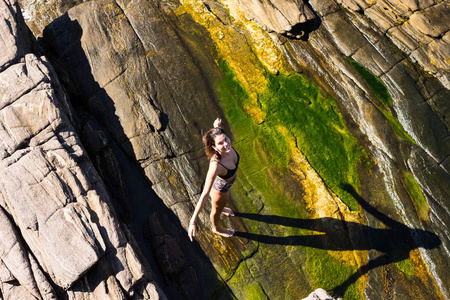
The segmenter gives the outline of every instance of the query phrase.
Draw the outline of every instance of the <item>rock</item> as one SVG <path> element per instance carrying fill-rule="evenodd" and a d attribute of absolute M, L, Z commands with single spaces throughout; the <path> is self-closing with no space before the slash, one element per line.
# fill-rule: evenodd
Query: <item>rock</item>
<path fill-rule="evenodd" d="M 0 7 L 0 12 L 2 17 L 0 21 L 0 33 L 3 38 L 0 43 L 2 49 L 9 49 L 0 54 L 0 71 L 2 71 L 19 60 L 27 53 L 31 50 L 33 37 L 27 33 L 27 28 L 24 22 L 18 22 L 20 19 L 20 9 L 17 1 L 12 0 L 3 2 Z"/>
<path fill-rule="evenodd" d="M 324 289 L 318 288 L 313 292 L 308 295 L 308 297 L 301 299 L 304 300 L 334 300 L 334 298 L 329 295 Z M 340 300 L 339 298 L 338 300 Z"/>
<path fill-rule="evenodd" d="M 436 38 L 440 38 L 446 33 L 450 30 L 450 7 L 449 3 L 442 2 L 424 10 L 416 12 L 410 16 L 410 22 L 413 27 L 420 32 L 431 37 Z"/>
<path fill-rule="evenodd" d="M 151 183 L 153 189 L 166 205 L 178 213 L 183 224 L 189 219 L 190 202 L 193 196 L 199 194 L 200 186 L 195 161 L 187 158 L 194 152 L 201 138 L 200 131 L 195 127 L 205 121 L 197 113 L 199 108 L 215 112 L 214 104 L 205 100 L 211 97 L 202 82 L 202 75 L 186 52 L 181 43 L 151 2 L 127 6 L 126 2 L 117 4 L 113 1 L 95 1 L 71 9 L 66 16 L 55 21 L 45 30 L 42 42 L 48 50 L 57 55 L 51 58 L 59 64 L 64 65 L 71 83 L 76 86 L 68 90 L 84 102 L 87 111 L 93 115 L 107 131 L 114 141 L 132 161 L 137 161 Z M 122 31 L 110 31 L 110 36 L 105 36 L 98 28 L 99 24 L 106 26 L 118 25 Z M 142 8 L 152 17 L 152 26 L 147 26 L 148 18 L 141 14 Z M 87 70 L 91 70 L 92 77 L 82 75 Z M 69 52 L 62 50 L 67 48 L 74 49 Z M 131 89 L 134 93 L 125 93 Z"/>
<path fill-rule="evenodd" d="M 106 144 L 97 139 L 86 140 L 93 156 L 107 145 L 116 145 L 140 170 L 158 197 L 157 201 L 166 205 L 179 219 L 183 227 L 187 225 L 201 189 L 200 164 L 204 167 L 206 162 L 201 145 L 201 129 L 211 126 L 209 116 L 198 114 L 199 110 L 218 114 L 217 104 L 212 101 L 213 96 L 204 81 L 204 76 L 175 31 L 170 26 L 154 1 L 144 1 L 137 3 L 106 1 L 94 1 L 75 7 L 64 16 L 56 20 L 45 29 L 41 43 L 52 54 L 50 60 L 56 64 L 69 95 L 80 100 L 78 105 L 83 106 L 83 110 L 94 117 L 107 132 L 104 136 L 112 137 Z M 206 238 L 210 233 L 201 237 L 201 243 L 206 246 L 206 251 L 221 264 L 223 259 L 214 253 L 221 251 L 234 254 L 229 264 L 239 264 L 240 254 L 231 241 L 225 242 L 222 250 L 216 249 Z M 185 295 L 193 295 L 197 293 L 189 278 L 196 275 L 192 267 L 186 267 L 180 272 L 174 270 L 171 279 L 180 284 Z M 157 257 L 171 257 L 171 247 L 162 247 Z M 210 285 L 201 291 L 201 297 L 206 297 L 216 286 Z M 221 76 L 216 69 L 212 69 L 209 78 L 213 80 Z M 201 218 L 207 229 L 209 220 L 206 212 Z M 104 31 L 100 28 L 117 28 Z M 209 55 L 209 49 L 205 49 L 205 55 Z M 204 274 L 213 274 L 209 271 Z"/>
<path fill-rule="evenodd" d="M 377 2 L 363 12 L 379 27 L 388 34 L 393 43 L 409 55 L 412 60 L 417 62 L 429 72 L 435 75 L 448 90 L 450 88 L 449 81 L 449 67 L 448 62 L 445 58 L 450 53 L 450 44 L 446 43 L 442 43 L 441 38 L 450 30 L 447 19 L 449 15 L 449 5 L 445 1 L 437 3 L 431 0 L 418 3 L 411 1 L 405 2 L 397 1 L 391 5 L 384 2 Z"/>
<path fill-rule="evenodd" d="M 238 1 L 238 3 L 244 11 L 249 20 L 254 20 L 263 28 L 270 32 L 273 31 L 282 34 L 289 33 L 296 25 L 304 23 L 314 19 L 315 15 L 303 1 L 283 0 L 270 1 L 270 2 L 258 0 L 252 0 L 250 1 Z"/>
<path fill-rule="evenodd" d="M 33 275 L 33 271 L 31 267 L 30 262 L 28 259 L 28 252 L 24 246 L 19 236 L 16 232 L 15 226 L 10 222 L 8 217 L 0 207 L 0 235 L 2 238 L 2 242 L 0 250 L 0 256 L 4 265 L 4 270 L 8 272 L 10 275 L 3 276 L 4 278 L 2 282 L 9 282 L 15 279 L 23 286 L 27 289 L 30 294 L 37 298 L 42 297 L 37 286 L 36 280 Z M 50 285 L 50 292 L 55 299 L 55 297 L 53 290 Z"/>
<path fill-rule="evenodd" d="M 9 179 L 2 182 L 2 188 L 6 204 L 14 219 L 22 228 L 22 234 L 41 264 L 46 266 L 46 271 L 50 273 L 53 280 L 66 289 L 97 261 L 103 251 L 94 237 L 94 230 L 98 231 L 81 218 L 87 211 L 72 201 L 86 193 L 89 188 L 86 181 L 76 179 L 73 174 L 82 173 L 76 161 L 83 159 L 84 153 L 78 145 L 69 143 L 70 135 L 64 134 L 70 129 L 63 120 L 58 107 L 53 104 L 50 84 L 43 82 L 31 87 L 31 91 L 14 99 L 1 109 L 4 125 L 2 138 L 5 143 L 2 146 L 3 154 L 1 177 Z M 24 73 L 15 74 L 25 74 L 46 70 L 43 64 L 37 63 L 37 58 L 28 54 Z M 11 84 L 17 80 L 6 71 L 5 80 L 12 79 Z M 58 139 L 58 135 L 68 140 L 64 145 Z M 40 65 L 41 70 L 32 68 Z M 70 149 L 72 153 L 68 153 L 65 149 Z M 104 243 L 100 237 L 100 245 Z M 52 130 L 58 130 L 55 135 Z M 37 103 L 34 99 L 41 99 Z M 71 168 L 73 172 L 67 172 Z M 11 85 L 7 82 L 6 87 Z M 31 209 L 32 213 L 27 213 Z"/>
<path fill-rule="evenodd" d="M 196 275 L 194 269 L 189 264 L 178 241 L 169 235 L 163 226 L 160 215 L 157 212 L 148 217 L 148 221 L 144 226 L 144 234 L 153 249 L 153 253 L 156 257 L 156 261 L 159 266 L 159 269 L 162 270 L 165 281 L 168 285 L 175 283 L 178 285 L 183 295 L 188 299 L 194 299 L 198 298 L 200 294 L 199 287 L 199 283 L 196 279 Z"/>
<path fill-rule="evenodd" d="M 139 253 L 126 230 L 111 213 L 109 197 L 102 181 L 106 181 L 108 190 L 124 200 L 139 215 L 142 206 L 159 216 L 147 221 L 145 233 L 151 247 L 141 242 L 143 249 L 152 251 L 150 257 L 161 283 L 176 298 L 250 298 L 303 297 L 317 282 L 340 287 L 335 296 L 346 296 L 345 289 L 349 287 L 361 298 L 385 298 L 393 294 L 419 298 L 448 298 L 448 232 L 444 225 L 449 221 L 448 198 L 449 182 L 448 106 L 445 100 L 449 92 L 448 44 L 447 24 L 439 24 L 427 30 L 424 23 L 448 9 L 444 1 L 307 1 L 179 1 L 101 0 L 82 4 L 71 9 L 47 27 L 40 42 L 57 70 L 77 113 L 70 117 L 70 108 L 57 91 L 58 109 L 48 109 L 48 117 L 30 122 L 14 105 L 16 96 L 7 96 L 4 117 L 15 127 L 10 129 L 20 140 L 4 135 L 8 146 L 2 154 L 7 167 L 19 164 L 37 148 L 56 154 L 35 168 L 62 180 L 50 182 L 53 199 L 61 199 L 48 205 L 57 220 L 64 222 L 60 209 L 75 222 L 65 225 L 77 241 L 88 234 L 79 247 L 89 252 L 91 261 L 84 264 L 69 263 L 78 272 L 87 269 L 79 279 L 65 278 L 58 273 L 59 263 L 53 261 L 49 282 L 74 280 L 67 292 L 70 298 L 89 294 L 91 282 L 99 282 L 89 296 L 103 298 L 108 290 L 116 297 L 145 298 L 160 292 L 139 260 Z M 270 123 L 278 111 L 265 111 L 266 98 L 277 99 L 281 105 L 289 93 L 279 96 L 294 76 L 304 83 L 301 100 L 325 109 L 335 98 L 336 102 L 324 120 L 324 133 L 337 131 L 343 139 L 353 134 L 365 164 L 355 166 L 355 175 L 341 179 L 355 185 L 351 196 L 330 185 L 326 178 L 317 172 L 301 151 L 318 145 L 304 145 L 301 128 Z M 240 217 L 223 219 L 224 224 L 238 230 L 235 237 L 227 239 L 211 235 L 207 206 L 197 220 L 202 232 L 193 244 L 186 240 L 187 224 L 199 195 L 208 165 L 202 150 L 201 133 L 208 129 L 216 115 L 235 120 L 231 127 L 237 146 L 243 150 L 238 180 L 233 188 L 231 202 L 241 213 Z M 155 199 L 134 202 L 139 196 L 131 188 L 129 203 L 124 191 L 133 179 L 123 175 L 117 153 L 121 153 L 141 172 L 135 180 L 145 178 L 147 187 L 156 193 Z M 33 207 L 34 214 L 26 214 L 25 207 L 20 210 L 26 230 L 40 230 L 39 221 L 47 217 L 47 210 Z M 7 280 L 3 290 L 31 296 L 25 283 L 17 288 L 15 275 L 2 263 L 0 275 Z M 10 195 L 21 187 L 5 184 L 6 196 L 0 195 L 0 202 L 13 221 L 18 219 Z M 39 86 L 41 90 L 31 93 L 37 98 L 53 79 L 38 73 L 17 78 L 33 78 L 27 86 Z M 17 64 L 16 72 L 27 74 L 33 61 L 45 61 L 38 56 L 27 61 L 14 58 L 7 71 Z M 416 181 L 415 191 L 425 199 L 418 204 L 405 179 L 408 173 Z M 406 245 L 399 244 L 391 224 L 404 229 Z M 373 206 L 370 213 L 353 203 L 364 198 Z M 52 132 L 38 129 L 53 124 L 47 120 L 64 119 Z M 29 95 L 28 89 L 15 83 L 9 90 Z M 298 117 L 286 99 L 286 119 Z M 345 120 L 342 126 L 329 125 L 327 121 L 336 116 Z M 386 88 L 390 99 L 381 99 L 375 86 Z M 438 237 L 429 243 L 420 241 L 424 232 Z M 37 142 L 36 133 L 51 140 L 50 145 Z M 288 173 L 277 159 L 280 152 L 288 164 Z M 75 130 L 79 130 L 86 148 L 80 147 Z M 306 37 L 297 38 L 304 26 L 310 29 Z M 275 152 L 272 140 L 287 147 Z M 100 172 L 99 178 L 88 157 L 88 152 Z M 129 226 L 141 229 L 137 220 L 130 219 Z M 35 257 L 39 263 L 49 260 L 41 253 Z M 334 154 L 332 148 L 322 159 L 327 162 Z M 76 129 L 64 125 L 67 119 L 77 124 Z M 297 91 L 298 81 L 285 91 Z M 355 153 L 343 153 L 345 163 Z M 62 171 L 64 167 L 75 172 L 74 177 Z M 52 139 L 54 132 L 59 132 L 58 139 Z M 81 249 L 72 246 L 75 255 Z"/>
<path fill-rule="evenodd" d="M 9 22 L 9 26 L 1 26 L 1 41 L 12 51 L 4 51 L 1 55 L 0 92 L 1 96 L 0 107 L 0 196 L 0 215 L 2 243 L 0 250 L 2 282 L 2 292 L 4 299 L 56 299 L 54 288 L 68 290 L 79 281 L 86 281 L 91 286 L 99 282 L 112 286 L 109 278 L 113 276 L 118 295 L 132 296 L 137 291 L 148 290 L 148 295 L 164 298 L 164 294 L 154 284 L 139 256 L 132 247 L 133 240 L 125 235 L 112 209 L 108 194 L 72 127 L 70 107 L 52 67 L 44 58 L 29 52 L 36 48 L 17 10 L 17 3 L 1 2 L 2 20 Z M 81 278 L 102 261 L 109 266 L 108 272 L 100 272 L 93 278 Z M 73 295 L 73 299 L 82 298 L 92 291 L 88 290 Z"/>

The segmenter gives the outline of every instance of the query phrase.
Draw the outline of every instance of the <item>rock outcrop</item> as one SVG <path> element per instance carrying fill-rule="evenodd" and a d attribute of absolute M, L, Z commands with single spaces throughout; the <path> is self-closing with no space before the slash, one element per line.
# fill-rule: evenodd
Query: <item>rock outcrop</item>
<path fill-rule="evenodd" d="M 17 184 L 18 180 L 4 180 L 1 189 L 6 241 L 4 252 L 15 247 L 0 265 L 4 294 L 15 289 L 35 295 L 53 295 L 66 287 L 71 298 L 84 281 L 107 277 L 101 286 L 128 296 L 135 290 L 158 293 L 158 286 L 168 297 L 192 299 L 224 298 L 299 299 L 321 286 L 337 299 L 385 299 L 394 294 L 406 297 L 449 299 L 448 236 L 450 180 L 448 125 L 449 70 L 448 9 L 447 1 L 309 1 L 117 0 L 99 0 L 76 5 L 55 1 L 48 14 L 62 15 L 55 20 L 35 17 L 46 11 L 40 2 L 21 2 L 46 56 L 55 67 L 69 100 L 54 79 L 38 79 L 55 77 L 45 59 L 24 50 L 5 59 L 2 73 L 18 69 L 45 71 L 24 72 L 40 88 L 33 92 L 24 84 L 9 84 L 8 92 L 23 88 L 23 98 L 53 91 L 46 112 L 26 106 L 37 117 L 25 118 L 10 104 L 4 107 L 8 127 L 5 145 L 3 178 L 20 178 L 33 165 L 39 172 L 25 177 L 26 187 Z M 215 236 L 209 230 L 208 207 L 197 221 L 201 232 L 192 245 L 184 232 L 201 189 L 208 165 L 202 150 L 201 136 L 217 115 L 223 118 L 242 159 L 230 204 L 238 216 L 222 221 L 237 231 L 231 240 Z M 134 241 L 109 208 L 114 204 L 152 267 L 153 279 L 134 251 Z M 10 265 L 18 261 L 35 271 L 13 273 Z M 50 235 L 61 231 L 60 238 L 45 244 L 39 231 Z M 87 253 L 84 260 L 65 258 L 70 251 Z M 61 252 L 46 248 L 53 244 L 70 243 Z M 26 34 L 15 33 L 29 47 L 35 47 Z M 56 231 L 49 230 L 53 221 L 63 223 Z M 118 272 L 117 265 L 129 266 L 131 271 Z M 61 274 L 66 261 L 73 272 Z M 46 198 L 56 199 L 43 209 Z M 59 258 L 49 262 L 49 254 Z M 97 288 L 92 297 L 102 295 Z M 44 143 L 34 136 L 47 138 Z M 57 88 L 42 88 L 51 84 Z M 19 286 L 10 283 L 18 279 Z"/>
<path fill-rule="evenodd" d="M 97 298 L 110 297 L 116 299 L 127 297 L 146 298 L 165 298 L 163 294 L 153 282 L 151 273 L 142 262 L 132 237 L 120 224 L 112 209 L 109 195 L 74 130 L 70 105 L 52 67 L 44 57 L 40 56 L 33 39 L 25 25 L 16 2 L 1 2 L 1 20 L 6 26 L 1 26 L 2 49 L 7 50 L 1 54 L 0 92 L 1 96 L 0 112 L 1 118 L 0 218 L 2 242 L 0 254 L 1 262 L 1 291 L 5 299 L 55 299 L 61 297 L 63 289 L 69 299 L 84 299 L 88 293 Z"/>
<path fill-rule="evenodd" d="M 448 89 L 450 89 L 450 66 L 448 60 L 450 53 L 450 26 L 448 21 L 450 13 L 450 4 L 446 1 L 426 1 L 422 2 L 408 1 L 409 2 L 399 1 L 376 2 L 374 1 L 345 1 L 336 1 L 353 11 L 363 13 L 369 19 L 379 28 L 381 32 L 385 33 L 399 49 L 413 61 L 421 65 L 424 69 L 435 77 Z"/>
<path fill-rule="evenodd" d="M 263 28 L 269 32 L 275 32 L 281 34 L 285 34 L 296 38 L 299 33 L 298 39 L 301 35 L 300 30 L 294 28 L 315 19 L 315 14 L 310 10 L 309 6 L 301 1 L 289 1 L 283 0 L 269 1 L 253 0 L 251 1 L 243 1 L 229 2 L 228 5 L 233 6 L 241 6 L 248 20 L 254 20 Z"/>

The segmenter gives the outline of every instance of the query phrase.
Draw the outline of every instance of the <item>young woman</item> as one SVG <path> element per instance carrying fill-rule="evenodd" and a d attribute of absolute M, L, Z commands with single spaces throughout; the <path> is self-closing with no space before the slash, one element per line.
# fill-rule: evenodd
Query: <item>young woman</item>
<path fill-rule="evenodd" d="M 230 237 L 234 235 L 234 230 L 223 228 L 219 226 L 220 218 L 220 214 L 222 213 L 228 216 L 234 216 L 233 210 L 225 207 L 229 199 L 229 190 L 236 178 L 236 173 L 239 162 L 239 155 L 231 146 L 231 141 L 226 135 L 221 127 L 221 119 L 217 118 L 214 122 L 214 127 L 203 136 L 203 142 L 205 146 L 205 151 L 210 161 L 205 183 L 203 191 L 197 204 L 189 225 L 188 235 L 192 242 L 196 234 L 196 226 L 195 221 L 208 195 L 210 196 L 212 208 L 210 215 L 213 232 L 224 237 Z"/>

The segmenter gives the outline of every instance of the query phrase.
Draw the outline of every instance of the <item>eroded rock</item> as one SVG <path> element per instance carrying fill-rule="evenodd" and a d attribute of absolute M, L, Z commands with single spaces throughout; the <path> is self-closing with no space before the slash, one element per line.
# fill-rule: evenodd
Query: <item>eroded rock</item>
<path fill-rule="evenodd" d="M 1 27 L 1 38 L 8 50 L 1 53 L 0 94 L 2 95 L 0 105 L 0 179 L 1 201 L 0 215 L 2 242 L 0 252 L 2 275 L 2 293 L 5 299 L 55 299 L 54 285 L 60 289 L 69 289 L 78 281 L 88 272 L 103 260 L 110 267 L 108 271 L 90 279 L 99 282 L 108 281 L 108 277 L 114 276 L 118 293 L 132 296 L 137 291 L 145 289 L 153 297 L 164 297 L 157 287 L 143 287 L 153 283 L 139 256 L 132 247 L 130 238 L 125 235 L 112 210 L 108 194 L 80 142 L 71 124 L 70 106 L 51 66 L 44 58 L 31 53 L 34 46 L 15 3 L 2 2 L 0 8 L 2 19 L 10 25 Z M 84 298 L 84 293 L 76 293 L 73 298 Z"/>
<path fill-rule="evenodd" d="M 296 25 L 304 23 L 314 19 L 315 15 L 303 1 L 283 0 L 269 1 L 253 0 L 251 1 L 239 1 L 235 5 L 240 5 L 244 11 L 248 19 L 254 20 L 263 28 L 270 32 L 273 31 L 282 34 L 289 33 Z"/>
<path fill-rule="evenodd" d="M 420 297 L 440 295 L 446 286 L 431 284 L 418 290 L 422 283 L 449 277 L 445 267 L 448 255 L 435 243 L 428 246 L 433 249 L 418 250 L 409 235 L 426 229 L 446 236 L 441 224 L 450 216 L 438 208 L 447 206 L 449 152 L 446 97 L 448 93 L 448 34 L 444 23 L 427 31 L 424 24 L 444 8 L 445 1 L 308 1 L 307 9 L 321 17 L 309 40 L 284 39 L 281 35 L 274 35 L 279 52 L 270 52 L 274 61 L 286 59 L 296 72 L 312 75 L 320 86 L 338 99 L 340 109 L 372 157 L 360 192 L 381 211 L 417 231 L 405 231 L 408 242 L 404 248 L 375 243 L 379 246 L 372 249 L 350 224 L 361 230 L 362 212 L 352 212 L 336 197 L 333 198 L 319 177 L 312 184 L 323 187 L 304 210 L 323 219 L 325 226 L 331 215 L 340 229 L 332 231 L 333 236 L 316 244 L 304 236 L 286 237 L 286 227 L 264 224 L 262 216 L 279 210 L 253 188 L 252 179 L 272 170 L 269 183 L 285 187 L 270 167 L 272 156 L 258 170 L 240 177 L 238 199 L 251 199 L 253 206 L 242 208 L 256 211 L 252 216 L 256 221 L 227 220 L 235 229 L 256 230 L 252 240 L 244 240 L 245 234 L 227 240 L 210 235 L 207 213 L 201 214 L 199 224 L 204 230 L 197 238 L 204 252 L 237 297 L 245 298 L 248 284 L 263 298 L 284 294 L 297 296 L 310 290 L 304 252 L 316 247 L 327 251 L 331 258 L 347 262 L 359 270 L 344 282 L 346 287 L 358 280 L 358 286 L 365 286 L 366 296 L 399 292 Z M 289 36 L 294 27 L 308 21 L 298 1 L 184 1 L 195 8 L 188 8 L 179 1 L 97 1 L 75 7 L 47 28 L 42 43 L 56 62 L 62 79 L 74 103 L 84 108 L 92 121 L 85 122 L 89 151 L 104 162 L 98 164 L 103 170 L 116 144 L 142 172 L 164 205 L 182 222 L 178 229 L 183 234 L 201 188 L 205 163 L 201 159 L 201 130 L 209 129 L 210 119 L 215 117 L 220 111 L 215 105 L 215 89 L 222 78 L 215 62 L 227 60 L 256 101 L 259 88 L 268 75 L 254 76 L 258 59 L 248 59 L 249 64 L 232 59 L 240 55 L 243 61 L 271 43 L 256 44 L 264 39 L 266 33 L 254 27 L 256 23 L 268 31 Z M 98 262 L 85 275 L 90 280 L 99 274 L 115 274 L 102 282 L 94 292 L 97 298 L 104 296 L 105 288 L 120 297 L 119 286 L 129 294 L 147 295 L 155 292 L 155 285 L 133 287 L 134 280 L 143 276 L 142 268 L 133 269 L 126 259 L 136 260 L 136 253 L 124 246 L 124 238 L 119 229 L 111 234 L 111 240 L 104 238 L 109 233 L 104 229 L 117 226 L 107 212 L 101 217 L 100 235 L 90 221 L 82 220 L 74 224 L 87 224 L 94 236 L 88 246 L 99 254 Z M 166 282 L 176 283 L 187 296 L 191 290 L 189 277 L 197 275 L 201 284 L 202 273 L 184 272 L 188 264 L 182 239 L 176 238 L 160 228 L 164 227 L 156 221 L 151 222 L 147 232 Z M 403 172 L 411 172 L 417 178 L 432 213 L 422 219 L 418 216 L 404 183 Z M 71 194 L 82 195 L 100 181 L 95 172 L 79 184 L 66 176 L 62 181 L 70 183 L 54 190 L 62 195 L 63 205 L 82 202 Z M 387 86 L 393 104 L 382 103 L 362 75 L 349 63 L 349 57 L 378 77 Z M 292 189 L 286 188 L 284 196 L 292 198 L 298 207 L 304 204 L 307 183 L 312 173 L 299 171 L 297 178 L 283 177 Z M 428 271 L 410 279 L 393 263 L 400 257 L 421 266 L 421 261 L 439 262 L 437 267 L 430 263 Z M 88 206 L 101 208 L 105 213 L 109 207 L 98 201 L 104 191 L 89 193 Z M 372 233 L 389 226 L 372 217 L 365 218 Z M 78 279 L 68 293 L 76 297 L 89 290 Z M 245 18 L 234 19 L 227 15 L 227 8 L 245 10 Z M 24 145 L 11 138 L 11 145 L 4 154 L 6 158 Z M 113 157 L 114 166 L 105 171 L 106 177 L 121 174 Z M 1 276 L 10 280 L 15 277 L 4 267 Z M 97 121 L 107 135 L 89 127 Z M 15 133 L 31 138 L 35 129 Z M 328 251 L 336 248 L 335 238 L 342 242 L 340 251 Z M 211 38 L 219 38 L 211 42 L 202 26 L 207 28 Z M 73 157 L 86 157 L 77 149 Z M 275 74 L 286 70 L 274 68 L 269 70 Z M 259 126 L 265 126 L 264 118 L 258 119 Z M 69 217 L 82 208 L 72 208 Z M 252 145 L 260 152 L 264 145 Z M 385 253 L 385 262 L 376 259 Z M 59 161 L 54 158 L 49 161 L 54 166 Z M 232 58 L 227 56 L 231 52 L 239 53 Z M 17 117 L 16 124 L 27 122 Z M 370 270 L 366 279 L 360 275 Z M 210 112 L 214 117 L 204 115 L 201 112 Z M 400 280 L 389 281 L 388 275 Z M 90 164 L 82 159 L 77 164 Z M 438 241 L 448 244 L 446 237 Z M 290 220 L 297 225 L 301 219 Z M 16 288 L 5 286 L 9 292 Z M 220 47 L 230 47 L 222 52 Z"/>

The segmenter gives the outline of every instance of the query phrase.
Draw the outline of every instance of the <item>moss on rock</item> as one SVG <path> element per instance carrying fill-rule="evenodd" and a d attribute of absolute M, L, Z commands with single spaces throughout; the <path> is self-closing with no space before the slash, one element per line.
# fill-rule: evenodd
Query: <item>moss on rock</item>
<path fill-rule="evenodd" d="M 293 163 L 293 149 L 297 149 L 304 153 L 308 161 L 330 189 L 334 192 L 353 210 L 359 210 L 359 206 L 351 195 L 340 187 L 349 183 L 358 188 L 360 183 L 357 170 L 366 154 L 348 130 L 333 98 L 323 95 L 317 87 L 303 76 L 298 74 L 289 75 L 264 73 L 269 86 L 263 91 L 258 93 L 258 108 L 265 116 L 263 123 L 259 123 L 245 108 L 251 101 L 246 89 L 241 85 L 233 71 L 226 61 L 220 60 L 219 65 L 225 77 L 219 88 L 225 114 L 231 126 L 238 151 L 245 154 L 245 159 L 241 160 L 240 169 L 248 178 L 239 179 L 239 183 L 250 180 L 252 188 L 256 189 L 260 195 L 264 213 L 292 219 L 304 218 L 312 214 L 303 203 L 316 200 L 297 199 L 303 192 L 289 192 L 289 184 L 283 181 L 305 180 L 306 174 L 301 170 L 292 169 Z M 345 262 L 330 255 L 329 251 L 307 247 L 297 251 L 307 256 L 306 271 L 314 287 L 324 287 L 330 289 L 345 281 L 358 268 L 354 258 L 343 258 Z M 309 230 L 286 226 L 271 227 L 273 236 L 286 238 L 318 234 Z M 345 294 L 348 299 L 359 299 L 360 291 L 355 284 L 346 290 Z M 239 207 L 252 207 L 243 191 L 239 191 Z M 248 223 L 250 232 L 262 232 L 257 224 Z M 320 197 L 316 192 L 308 193 Z M 298 255 L 291 252 L 292 257 Z M 318 182 L 309 185 L 322 184 Z"/>

